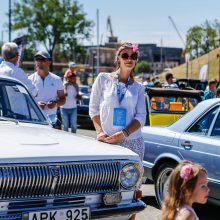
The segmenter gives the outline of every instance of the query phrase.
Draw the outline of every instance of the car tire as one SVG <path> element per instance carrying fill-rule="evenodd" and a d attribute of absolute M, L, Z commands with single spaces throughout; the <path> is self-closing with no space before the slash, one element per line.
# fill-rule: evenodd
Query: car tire
<path fill-rule="evenodd" d="M 170 162 L 162 164 L 158 169 L 157 168 L 156 175 L 154 181 L 155 193 L 157 202 L 160 208 L 162 207 L 162 204 L 165 197 L 166 192 L 167 192 L 169 180 L 169 177 L 171 173 L 177 164 Z"/>

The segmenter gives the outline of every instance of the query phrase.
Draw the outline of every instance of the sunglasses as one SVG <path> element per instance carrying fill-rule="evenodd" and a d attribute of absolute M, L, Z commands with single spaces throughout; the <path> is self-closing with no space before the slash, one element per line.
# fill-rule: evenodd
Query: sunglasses
<path fill-rule="evenodd" d="M 122 53 L 121 56 L 122 59 L 126 60 L 130 59 L 133 60 L 137 60 L 138 56 L 137 53 L 133 53 L 130 55 L 127 53 Z"/>
<path fill-rule="evenodd" d="M 48 60 L 44 58 L 36 58 L 35 61 L 44 62 L 46 62 Z"/>

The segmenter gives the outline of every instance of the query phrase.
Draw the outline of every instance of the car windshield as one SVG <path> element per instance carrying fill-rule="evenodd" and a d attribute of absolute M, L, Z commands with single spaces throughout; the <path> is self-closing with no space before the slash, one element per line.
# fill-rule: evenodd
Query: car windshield
<path fill-rule="evenodd" d="M 34 123 L 48 124 L 47 120 L 46 119 L 33 99 L 26 89 L 26 88 L 19 84 L 18 84 L 11 82 L 0 82 L 0 117 L 4 118 L 4 119 L 8 118 L 9 119 L 14 119 L 17 121 L 27 122 Z"/>
<path fill-rule="evenodd" d="M 151 110 L 154 111 L 163 111 L 168 112 L 166 111 L 175 112 L 186 112 L 190 110 L 198 104 L 198 100 L 194 98 L 180 97 L 173 97 L 153 96 L 150 100 L 151 106 Z"/>

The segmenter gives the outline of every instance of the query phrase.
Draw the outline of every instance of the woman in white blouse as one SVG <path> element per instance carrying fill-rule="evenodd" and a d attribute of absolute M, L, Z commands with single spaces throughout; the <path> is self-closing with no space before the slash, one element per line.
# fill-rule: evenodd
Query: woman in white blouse
<path fill-rule="evenodd" d="M 115 59 L 116 65 L 116 71 L 111 73 L 100 73 L 97 77 L 93 85 L 90 100 L 89 109 L 89 113 L 95 127 L 97 134 L 97 140 L 112 144 L 118 144 L 128 148 L 137 153 L 143 161 L 144 151 L 144 143 L 141 132 L 141 127 L 144 127 L 146 116 L 146 107 L 143 86 L 134 80 L 134 68 L 137 62 L 138 56 L 138 45 L 128 42 L 124 43 L 118 48 Z"/>

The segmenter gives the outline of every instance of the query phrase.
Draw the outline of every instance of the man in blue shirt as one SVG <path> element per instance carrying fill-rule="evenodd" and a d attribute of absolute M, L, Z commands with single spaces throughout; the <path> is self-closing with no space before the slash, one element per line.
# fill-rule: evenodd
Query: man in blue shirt
<path fill-rule="evenodd" d="M 205 100 L 210 99 L 215 97 L 216 85 L 216 81 L 214 80 L 210 80 L 208 84 L 208 88 L 204 91 L 204 95 L 203 100 Z"/>

